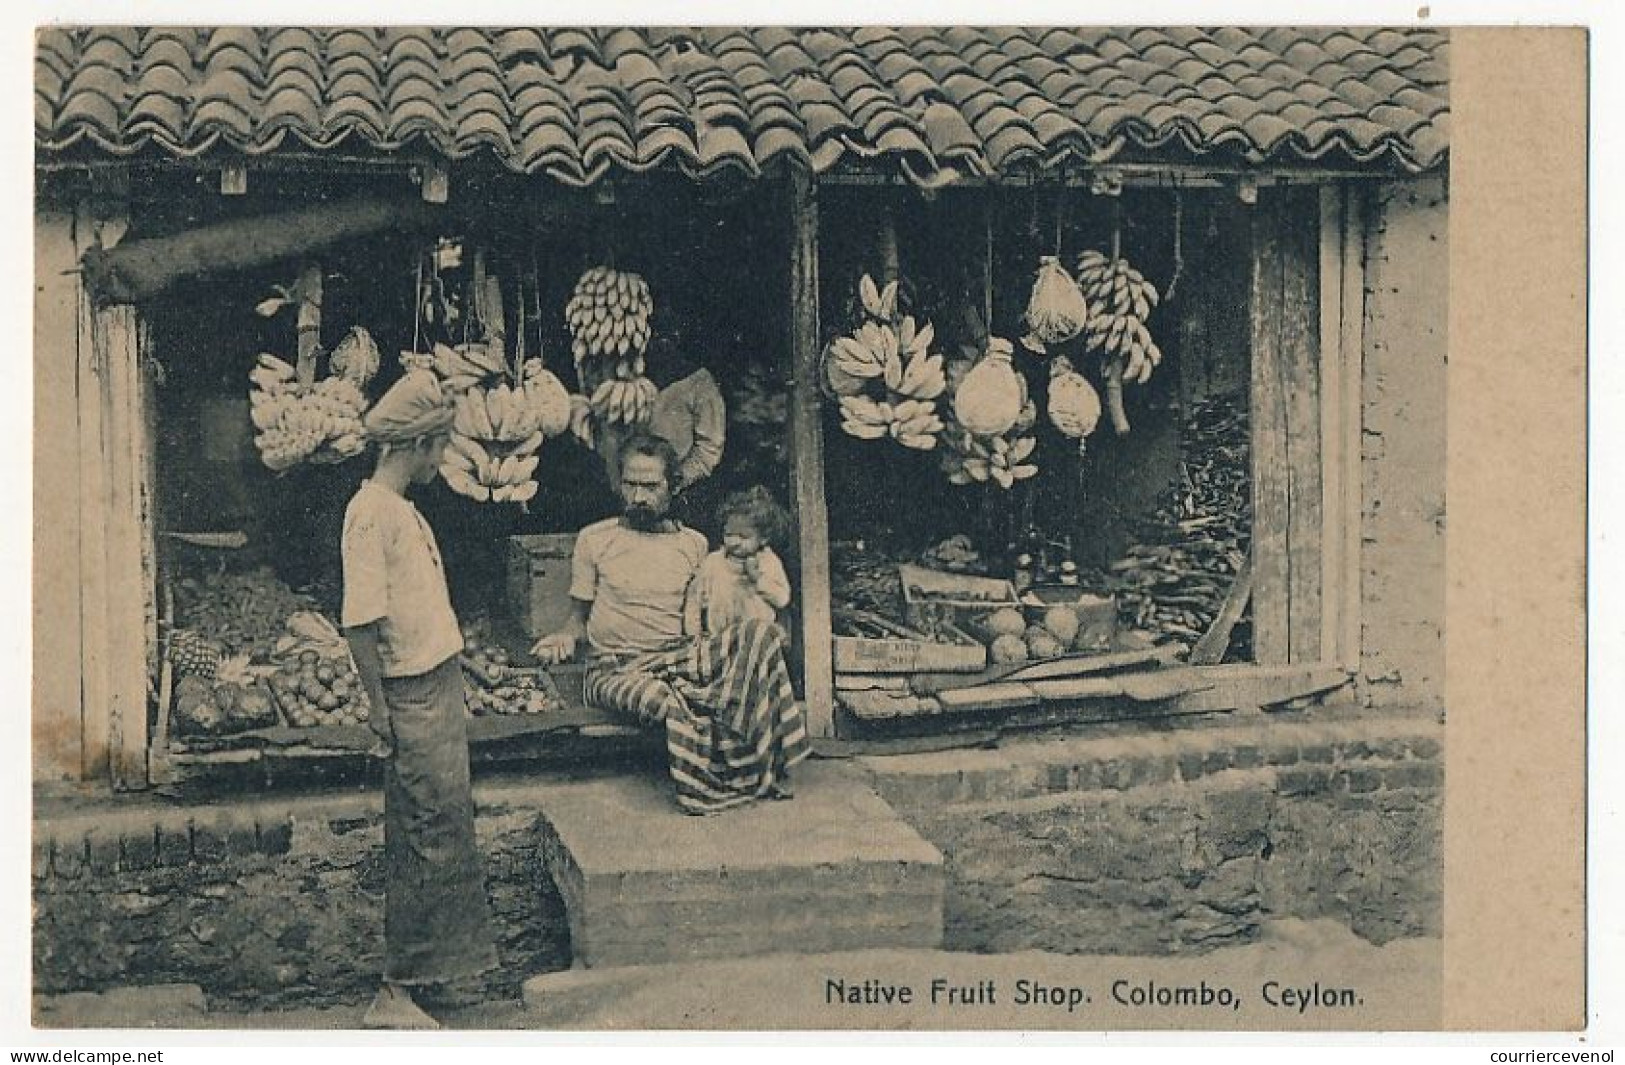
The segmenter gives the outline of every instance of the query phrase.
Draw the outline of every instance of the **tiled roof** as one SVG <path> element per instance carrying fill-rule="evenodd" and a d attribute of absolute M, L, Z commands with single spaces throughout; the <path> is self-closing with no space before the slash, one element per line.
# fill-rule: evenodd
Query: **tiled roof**
<path fill-rule="evenodd" d="M 855 161 L 894 160 L 917 180 L 1032 170 L 1125 147 L 1190 156 L 1221 152 L 1255 163 L 1395 166 L 1418 171 L 1442 164 L 1448 149 L 1447 34 L 1431 29 L 1268 29 L 706 28 L 701 29 L 109 28 L 42 29 L 35 61 L 35 142 L 46 153 L 85 146 L 122 156 L 153 148 L 187 157 L 220 147 L 253 155 L 293 148 L 373 153 L 424 148 L 455 159 L 487 151 L 512 169 L 584 185 L 615 168 L 639 171 L 670 164 L 696 176 L 730 166 L 755 174 L 774 157 L 791 155 L 821 171 Z"/>

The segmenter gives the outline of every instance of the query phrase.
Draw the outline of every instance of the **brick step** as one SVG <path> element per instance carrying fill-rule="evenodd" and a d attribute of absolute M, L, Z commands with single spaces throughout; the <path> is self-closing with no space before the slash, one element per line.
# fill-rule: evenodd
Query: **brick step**
<path fill-rule="evenodd" d="M 708 817 L 691 817 L 677 811 L 668 782 L 643 775 L 545 787 L 540 797 L 540 853 L 565 902 L 576 964 L 594 968 L 668 961 L 749 956 L 795 950 L 835 951 L 884 947 L 935 949 L 942 942 L 943 857 L 873 791 L 866 776 L 851 766 L 813 762 L 797 773 L 797 797 L 790 802 L 766 802 Z"/>

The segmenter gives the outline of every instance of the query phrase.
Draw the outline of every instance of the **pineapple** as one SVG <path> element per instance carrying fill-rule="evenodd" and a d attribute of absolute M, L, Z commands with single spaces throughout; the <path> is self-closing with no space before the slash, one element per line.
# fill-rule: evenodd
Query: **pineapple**
<path fill-rule="evenodd" d="M 195 676 L 212 683 L 217 676 L 223 657 L 223 652 L 220 646 L 200 633 L 190 630 L 177 630 L 172 637 L 168 655 L 176 669 L 178 677 Z"/>

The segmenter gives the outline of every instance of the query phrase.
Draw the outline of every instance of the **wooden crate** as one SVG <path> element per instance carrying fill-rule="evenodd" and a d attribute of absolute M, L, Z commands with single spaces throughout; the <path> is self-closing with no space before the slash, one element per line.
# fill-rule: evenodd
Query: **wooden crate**
<path fill-rule="evenodd" d="M 984 646 L 965 644 L 947 644 L 901 639 L 886 640 L 839 636 L 833 639 L 834 670 L 838 674 L 887 674 L 925 672 L 978 672 L 987 666 L 987 652 Z"/>
<path fill-rule="evenodd" d="M 575 540 L 575 534 L 514 535 L 508 539 L 507 570 L 507 587 L 510 610 L 527 635 L 534 638 L 553 632 L 562 627 L 570 618 L 572 605 L 568 595 L 571 561 Z"/>

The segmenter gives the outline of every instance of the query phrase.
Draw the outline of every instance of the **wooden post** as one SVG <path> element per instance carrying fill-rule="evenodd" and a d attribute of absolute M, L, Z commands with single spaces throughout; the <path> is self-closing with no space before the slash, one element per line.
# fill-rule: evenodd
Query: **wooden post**
<path fill-rule="evenodd" d="M 900 256 L 896 223 L 896 210 L 892 191 L 884 186 L 878 193 L 881 198 L 877 253 L 879 262 L 876 279 L 877 287 L 883 289 L 888 283 L 899 280 L 901 274 Z"/>
<path fill-rule="evenodd" d="M 110 710 L 109 756 L 112 784 L 121 791 L 147 787 L 148 712 L 153 675 L 148 668 L 156 655 L 149 652 L 149 635 L 156 640 L 155 567 L 151 484 L 147 481 L 147 382 L 144 375 L 145 330 L 134 307 L 122 306 L 99 310 L 96 324 L 106 360 L 103 384 L 105 462 L 109 489 L 103 517 L 107 525 L 107 613 Z"/>
<path fill-rule="evenodd" d="M 116 789 L 129 790 L 147 787 L 148 713 L 157 658 L 156 548 L 154 520 L 152 433 L 155 424 L 146 359 L 144 329 L 134 308 L 125 304 L 96 309 L 82 293 L 79 342 L 80 550 L 81 683 L 86 777 L 107 775 Z M 82 209 L 76 219 L 76 240 L 85 248 L 96 242 L 98 220 Z"/>
<path fill-rule="evenodd" d="M 34 384 L 35 449 L 33 465 L 33 667 L 32 740 L 34 780 L 78 779 L 84 771 L 82 712 L 78 481 L 80 474 L 76 345 L 79 329 L 79 279 L 67 273 L 77 263 L 73 212 L 42 206 L 35 216 Z"/>
<path fill-rule="evenodd" d="M 788 204 L 791 225 L 789 346 L 792 362 L 792 392 L 790 408 L 791 481 L 797 516 L 805 703 L 809 730 L 813 736 L 829 737 L 834 733 L 833 710 L 834 690 L 828 528 L 823 462 L 822 408 L 819 382 L 818 204 L 812 174 L 794 167 L 789 173 Z"/>
<path fill-rule="evenodd" d="M 80 656 L 80 721 L 83 740 L 81 774 L 87 780 L 109 776 L 110 709 L 108 648 L 109 634 L 108 620 L 107 489 L 110 473 L 103 459 L 107 449 L 104 439 L 103 404 L 105 357 L 97 340 L 97 314 L 83 285 L 80 290 L 75 381 L 78 411 L 79 495 L 78 501 L 79 553 L 79 624 L 82 641 Z M 74 238 L 81 251 L 97 245 L 96 222 L 89 209 L 83 206 L 76 212 Z"/>
<path fill-rule="evenodd" d="M 1342 379 L 1341 462 L 1344 469 L 1341 533 L 1343 540 L 1341 590 L 1345 607 L 1341 615 L 1342 629 L 1338 641 L 1341 665 L 1352 672 L 1358 669 L 1361 656 L 1362 553 L 1362 526 L 1364 518 L 1363 439 L 1363 382 L 1365 262 L 1363 192 L 1349 187 L 1344 195 L 1339 348 Z"/>
<path fill-rule="evenodd" d="M 1320 465 L 1319 334 L 1320 322 L 1319 256 L 1320 206 L 1316 191 L 1281 188 L 1261 197 L 1252 225 L 1250 316 L 1253 444 L 1253 604 L 1255 656 L 1260 664 L 1319 661 L 1321 648 L 1322 491 Z"/>
<path fill-rule="evenodd" d="M 301 270 L 296 287 L 297 301 L 297 379 L 302 384 L 308 385 L 314 382 L 316 375 L 316 357 L 320 348 L 323 290 L 323 274 L 318 264 L 307 263 Z"/>

